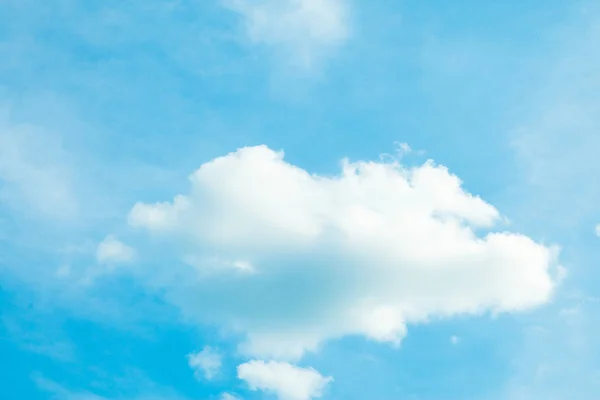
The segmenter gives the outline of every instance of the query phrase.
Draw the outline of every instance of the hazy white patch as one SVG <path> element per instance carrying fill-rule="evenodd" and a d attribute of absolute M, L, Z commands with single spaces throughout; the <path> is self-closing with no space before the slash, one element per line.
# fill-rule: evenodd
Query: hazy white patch
<path fill-rule="evenodd" d="M 327 53 L 342 44 L 349 36 L 348 6 L 344 0 L 223 0 L 223 4 L 240 15 L 243 19 L 247 36 L 253 43 L 273 46 L 291 62 L 303 67 L 310 67 Z"/>
<path fill-rule="evenodd" d="M 215 378 L 220 371 L 222 364 L 222 355 L 217 351 L 206 345 L 203 350 L 195 354 L 188 355 L 188 364 L 194 371 L 195 376 L 199 378 L 203 377 L 207 380 L 211 380 Z"/>
<path fill-rule="evenodd" d="M 0 202 L 4 202 L 13 207 L 29 213 L 38 214 L 46 217 L 62 219 L 72 219 L 78 213 L 78 205 L 73 190 L 70 171 L 65 165 L 65 153 L 59 140 L 56 136 L 37 127 L 32 125 L 13 123 L 10 118 L 10 113 L 5 109 L 0 108 Z"/>
<path fill-rule="evenodd" d="M 252 391 L 259 390 L 276 395 L 279 400 L 309 400 L 321 397 L 325 388 L 333 379 L 330 377 L 324 377 L 318 372 L 311 368 L 302 368 L 286 363 L 276 362 L 252 361 L 238 366 L 238 378 L 246 381 Z"/>
<path fill-rule="evenodd" d="M 595 50 L 600 40 L 600 8 L 593 2 L 588 2 L 583 6 L 574 5 L 573 9 L 580 10 L 549 37 L 543 38 L 543 45 L 551 44 L 552 51 L 547 58 L 539 61 L 536 85 L 527 88 L 528 97 L 519 99 L 522 109 L 527 111 L 512 133 L 512 143 L 522 167 L 522 197 L 519 201 L 522 222 L 538 222 L 545 231 L 574 231 L 590 225 L 590 218 L 596 218 L 600 210 L 600 185 L 590 183 L 589 177 L 600 175 L 600 165 L 597 161 L 600 147 L 600 69 L 600 54 Z"/>
<path fill-rule="evenodd" d="M 235 270 L 244 273 L 255 273 L 256 271 L 253 266 L 249 261 L 240 259 L 238 260 L 229 260 L 214 256 L 210 257 L 205 257 L 193 255 L 188 255 L 183 257 L 183 261 L 187 264 L 194 267 L 200 272 L 208 272 L 222 270 Z"/>
<path fill-rule="evenodd" d="M 97 261 L 101 264 L 119 264 L 131 262 L 135 259 L 136 255 L 135 249 L 118 240 L 115 236 L 109 235 L 97 246 L 96 255 Z"/>
<path fill-rule="evenodd" d="M 229 393 L 222 393 L 219 398 L 221 400 L 241 400 L 241 398 L 233 394 Z"/>

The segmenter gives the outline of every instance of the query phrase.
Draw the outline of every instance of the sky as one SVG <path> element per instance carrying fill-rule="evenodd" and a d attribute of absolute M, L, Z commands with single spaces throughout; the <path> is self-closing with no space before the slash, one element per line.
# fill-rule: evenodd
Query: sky
<path fill-rule="evenodd" d="M 597 399 L 600 388 L 600 188 L 595 176 L 600 176 L 600 8 L 595 1 L 349 0 L 0 0 L 0 398 L 10 400 L 531 400 Z"/>

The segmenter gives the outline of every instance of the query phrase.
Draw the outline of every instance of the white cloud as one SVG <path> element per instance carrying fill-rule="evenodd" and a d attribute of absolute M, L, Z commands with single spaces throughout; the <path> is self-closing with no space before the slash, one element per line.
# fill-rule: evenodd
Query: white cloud
<path fill-rule="evenodd" d="M 457 345 L 459 343 L 460 339 L 458 336 L 454 335 L 455 336 L 451 336 L 450 341 L 452 345 Z"/>
<path fill-rule="evenodd" d="M 184 247 L 206 255 L 250 262 L 255 274 L 232 274 L 228 267 L 206 274 L 197 273 L 200 266 L 177 270 L 177 274 L 188 273 L 185 285 L 171 280 L 164 283 L 168 299 L 182 309 L 188 319 L 201 323 L 218 324 L 247 334 L 247 341 L 239 347 L 246 355 L 283 359 L 297 359 L 307 350 L 316 350 L 324 340 L 357 334 L 379 341 L 398 344 L 405 334 L 407 323 L 421 323 L 433 318 L 487 312 L 510 312 L 527 309 L 548 302 L 555 285 L 556 251 L 519 234 L 507 232 L 488 232 L 501 216 L 493 206 L 463 190 L 459 179 L 430 161 L 418 167 L 406 168 L 397 163 L 343 162 L 342 175 L 335 177 L 316 176 L 283 161 L 283 152 L 275 152 L 264 146 L 245 148 L 202 165 L 190 178 L 192 188 L 189 195 L 176 197 L 172 203 L 151 204 L 137 203 L 128 218 L 132 225 L 159 234 L 179 238 Z"/>
<path fill-rule="evenodd" d="M 281 400 L 308 400 L 321 397 L 325 388 L 333 379 L 330 377 L 324 377 L 318 372 L 311 368 L 301 368 L 287 363 L 277 362 L 252 361 L 238 366 L 238 378 L 247 382 L 251 390 L 259 390 L 274 394 Z"/>
<path fill-rule="evenodd" d="M 208 346 L 206 346 L 203 350 L 195 354 L 188 355 L 188 364 L 194 371 L 197 378 L 204 376 L 205 379 L 210 380 L 214 378 L 220 371 L 222 364 L 222 357 L 220 353 Z"/>
<path fill-rule="evenodd" d="M 136 251 L 131 247 L 118 240 L 115 236 L 108 236 L 97 246 L 96 255 L 97 261 L 102 264 L 117 264 L 130 262 L 136 257 Z"/>
<path fill-rule="evenodd" d="M 246 32 L 250 40 L 255 43 L 274 46 L 283 52 L 293 62 L 309 67 L 325 52 L 342 44 L 349 37 L 348 16 L 346 0 L 226 0 L 222 2 L 229 8 L 242 16 L 244 20 Z"/>
<path fill-rule="evenodd" d="M 199 257 L 192 254 L 184 257 L 184 261 L 191 266 L 196 267 L 200 270 L 204 269 L 212 265 L 216 269 L 230 268 L 230 269 L 245 273 L 253 273 L 255 272 L 254 268 L 251 263 L 246 260 L 232 260 L 222 259 L 218 257 Z"/>
<path fill-rule="evenodd" d="M 598 224 L 599 225 L 596 225 L 595 229 L 595 233 L 599 238 L 600 236 L 600 224 Z"/>
<path fill-rule="evenodd" d="M 240 397 L 236 396 L 236 395 L 229 393 L 222 393 L 220 396 L 220 400 L 241 400 Z"/>

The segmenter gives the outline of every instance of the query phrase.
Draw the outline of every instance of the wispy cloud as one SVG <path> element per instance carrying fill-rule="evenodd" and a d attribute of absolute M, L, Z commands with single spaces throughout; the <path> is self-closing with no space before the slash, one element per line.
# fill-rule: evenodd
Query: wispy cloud
<path fill-rule="evenodd" d="M 8 109 L 0 109 L 0 184 L 0 202 L 4 202 L 11 207 L 27 213 L 33 213 L 47 217 L 58 218 L 73 218 L 77 216 L 78 202 L 73 187 L 71 171 L 67 164 L 68 157 L 60 142 L 60 137 L 37 126 L 12 122 Z"/>
<path fill-rule="evenodd" d="M 55 399 L 60 400 L 109 400 L 106 398 L 87 391 L 74 391 L 66 388 L 56 382 L 39 375 L 34 375 L 33 380 L 39 389 L 45 392 L 51 393 Z"/>
<path fill-rule="evenodd" d="M 310 68 L 323 57 L 344 43 L 350 35 L 349 6 L 346 0 L 264 0 L 257 1 L 248 0 L 223 0 L 223 4 L 241 16 L 248 39 L 253 43 L 271 46 L 291 63 L 304 68 Z"/>
<path fill-rule="evenodd" d="M 575 398 L 585 400 L 594 400 L 600 390 L 600 368 L 594 355 L 600 343 L 597 333 L 600 328 L 600 317 L 597 312 L 597 303 L 594 299 L 581 298 L 570 301 L 568 306 L 564 304 L 560 307 L 554 307 L 536 319 L 535 323 L 527 324 L 524 328 L 522 347 L 514 359 L 514 373 L 502 394 L 493 399 L 510 400 L 523 400 L 536 399 L 561 400 L 567 398 Z"/>
<path fill-rule="evenodd" d="M 96 252 L 96 258 L 99 263 L 104 264 L 113 265 L 117 264 L 128 263 L 134 260 L 136 256 L 136 250 L 132 247 L 122 242 L 112 235 L 108 235 L 98 246 Z"/>
<path fill-rule="evenodd" d="M 222 366 L 222 354 L 210 347 L 206 346 L 203 350 L 197 353 L 188 355 L 188 364 L 194 371 L 195 376 L 199 378 L 203 377 L 208 380 L 215 378 L 219 373 Z"/>
<path fill-rule="evenodd" d="M 233 394 L 225 392 L 227 393 L 221 393 L 219 400 L 241 400 L 241 398 Z"/>
<path fill-rule="evenodd" d="M 600 176 L 600 165 L 597 161 L 600 147 L 600 72 L 600 57 L 595 50 L 600 39 L 600 9 L 589 2 L 585 7 L 577 9 L 576 15 L 545 39 L 552 42 L 553 51 L 535 64 L 538 69 L 537 80 L 529 90 L 530 95 L 522 99 L 522 122 L 513 132 L 512 142 L 524 172 L 523 207 L 522 218 L 539 222 L 543 219 L 545 226 L 574 232 L 600 213 L 600 185 L 590 183 L 591 176 Z"/>
<path fill-rule="evenodd" d="M 38 373 L 34 373 L 32 377 L 33 381 L 40 390 L 49 393 L 53 395 L 52 399 L 61 400 L 158 400 L 190 400 L 171 388 L 162 386 L 152 381 L 141 372 L 137 370 L 130 370 L 126 371 L 118 378 L 100 371 L 102 376 L 102 394 L 98 394 L 98 390 L 77 389 L 64 385 L 60 382 L 52 380 Z"/>
<path fill-rule="evenodd" d="M 55 321 L 42 314 L 36 315 L 28 311 L 21 310 L 17 313 L 9 313 L 4 310 L 4 314 L 0 319 L 0 329 L 6 333 L 8 339 L 12 341 L 25 350 L 52 358 L 62 362 L 74 362 L 76 359 L 76 352 L 72 343 Z"/>

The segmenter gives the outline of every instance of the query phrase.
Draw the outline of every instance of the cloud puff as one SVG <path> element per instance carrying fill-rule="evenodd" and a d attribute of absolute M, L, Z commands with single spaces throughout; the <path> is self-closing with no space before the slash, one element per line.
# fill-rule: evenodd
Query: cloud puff
<path fill-rule="evenodd" d="M 226 393 L 222 393 L 219 398 L 221 400 L 241 400 L 239 397 L 233 394 L 224 392 Z"/>
<path fill-rule="evenodd" d="M 248 355 L 281 359 L 299 358 L 307 350 L 315 350 L 323 340 L 356 334 L 397 345 L 406 333 L 406 325 L 459 314 L 519 311 L 545 303 L 551 295 L 555 284 L 552 275 L 557 252 L 517 233 L 489 231 L 501 216 L 493 206 L 463 190 L 459 179 L 431 161 L 416 167 L 406 168 L 398 163 L 355 162 L 342 161 L 342 174 L 331 177 L 316 176 L 285 162 L 281 153 L 262 146 L 244 148 L 203 165 L 190 176 L 191 194 L 176 196 L 172 202 L 135 205 L 128 216 L 131 225 L 165 237 L 176 238 L 182 243 L 178 248 L 194 254 L 196 263 L 184 270 L 188 273 L 185 283 L 170 281 L 164 284 L 169 300 L 179 306 L 187 317 L 199 323 L 215 324 L 246 333 L 247 341 L 239 348 Z M 253 274 L 236 274 L 233 268 L 215 268 L 212 258 L 246 260 L 253 268 Z"/>
<path fill-rule="evenodd" d="M 345 0 L 227 0 L 222 3 L 243 17 L 247 34 L 250 40 L 255 43 L 273 46 L 282 51 L 292 60 L 304 66 L 309 66 L 326 51 L 336 47 L 343 43 L 348 37 L 349 33 L 348 22 L 348 10 Z"/>
<path fill-rule="evenodd" d="M 195 372 L 196 377 L 200 378 L 202 374 L 206 380 L 212 380 L 220 371 L 222 364 L 222 357 L 220 353 L 207 346 L 202 351 L 195 354 L 188 355 L 188 364 Z"/>
<path fill-rule="evenodd" d="M 599 238 L 600 236 L 600 224 L 597 224 L 595 228 L 595 233 Z"/>
<path fill-rule="evenodd" d="M 135 249 L 123 243 L 113 236 L 107 236 L 98 246 L 96 252 L 96 258 L 99 263 L 104 264 L 118 264 L 130 262 L 135 258 L 136 254 Z"/>
<path fill-rule="evenodd" d="M 287 363 L 277 362 L 250 361 L 250 362 L 238 366 L 238 378 L 247 382 L 251 390 L 259 390 L 274 394 L 281 400 L 312 400 L 310 399 L 321 397 L 325 388 L 333 379 L 330 377 L 324 377 L 318 372 L 311 368 L 301 368 Z"/>

